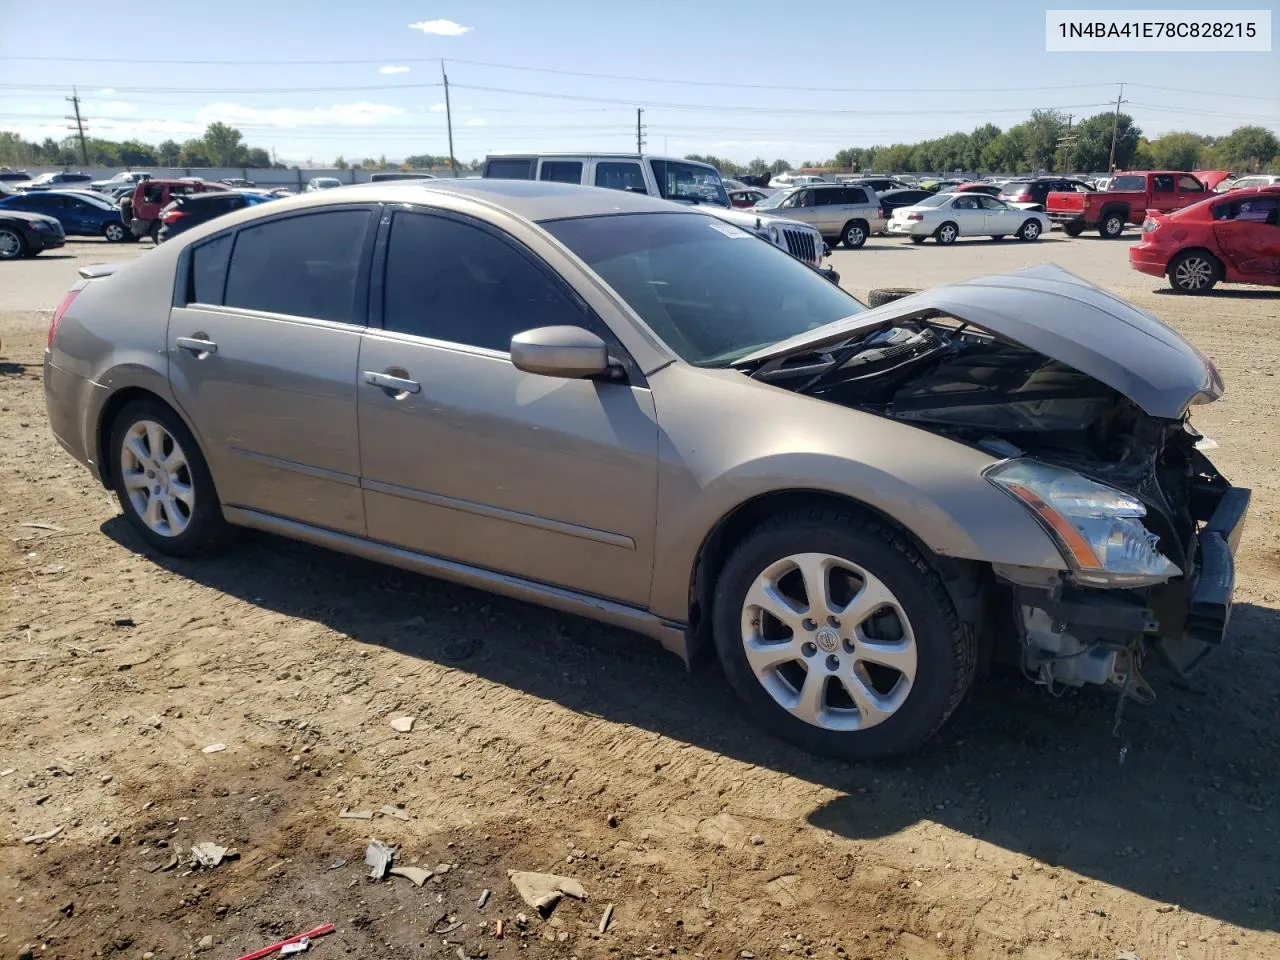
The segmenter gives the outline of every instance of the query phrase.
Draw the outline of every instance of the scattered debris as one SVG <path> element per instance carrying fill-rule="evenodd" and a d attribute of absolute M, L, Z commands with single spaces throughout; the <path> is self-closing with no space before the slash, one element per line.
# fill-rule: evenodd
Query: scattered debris
<path fill-rule="evenodd" d="M 333 933 L 336 927 L 331 923 L 327 923 L 305 933 L 283 940 L 271 945 L 241 956 L 236 960 L 258 960 L 278 951 L 283 953 L 285 948 L 294 944 L 305 941 L 309 941 L 315 938 Z"/>
<path fill-rule="evenodd" d="M 502 919 L 498 919 L 495 924 L 494 929 L 494 937 L 497 939 L 503 939 L 504 923 Z"/>
<path fill-rule="evenodd" d="M 1130 951 L 1121 951 L 1116 953 L 1115 960 L 1142 960 L 1136 952 Z"/>
<path fill-rule="evenodd" d="M 113 625 L 117 627 L 126 628 L 135 627 L 137 622 L 131 617 L 120 617 L 113 620 Z"/>
<path fill-rule="evenodd" d="M 598 930 L 600 934 L 607 933 L 614 910 L 614 903 L 609 903 L 606 907 L 598 926 Z"/>
<path fill-rule="evenodd" d="M 194 845 L 190 851 L 191 856 L 190 865 L 203 867 L 208 869 L 217 868 L 224 860 L 237 859 L 239 855 L 236 851 L 210 842 L 202 842 Z"/>
<path fill-rule="evenodd" d="M 410 866 L 398 866 L 390 868 L 387 872 L 391 875 L 400 876 L 410 880 L 416 887 L 420 887 L 433 875 L 432 871 L 422 868 Z"/>
<path fill-rule="evenodd" d="M 607 820 L 607 823 L 610 828 L 616 828 L 619 823 L 619 819 L 617 814 L 610 814 Z"/>
<path fill-rule="evenodd" d="M 197 943 L 197 950 L 206 951 L 212 949 L 214 943 L 214 939 L 212 935 L 206 935 Z"/>
<path fill-rule="evenodd" d="M 8 776 L 16 772 L 16 768 L 10 767 L 0 771 L 0 777 Z"/>
<path fill-rule="evenodd" d="M 111 782 L 113 778 L 111 774 L 102 774 L 99 779 L 101 784 L 107 784 Z"/>
<path fill-rule="evenodd" d="M 47 801 L 52 798 L 52 794 L 45 794 L 36 798 L 33 805 L 41 806 Z"/>
<path fill-rule="evenodd" d="M 549 916 L 564 895 L 584 901 L 587 897 L 587 892 L 577 880 L 552 874 L 521 871 L 507 871 L 510 881 L 524 900 L 544 917 Z"/>
<path fill-rule="evenodd" d="M 390 805 L 384 805 L 377 812 L 383 815 L 392 817 L 406 822 L 410 820 L 410 815 L 401 808 Z"/>
<path fill-rule="evenodd" d="M 207 746 L 202 749 L 202 753 L 207 754 L 211 754 L 221 752 L 226 750 L 226 745 L 222 743 L 216 743 Z"/>
<path fill-rule="evenodd" d="M 433 925 L 431 933 L 442 936 L 457 930 L 464 925 L 461 921 L 450 921 L 447 914 Z M 447 925 L 441 927 L 442 923 Z"/>
<path fill-rule="evenodd" d="M 455 779 L 464 780 L 469 778 L 469 775 L 462 766 L 458 766 L 452 771 L 452 775 Z"/>
<path fill-rule="evenodd" d="M 304 937 L 292 943 L 283 945 L 280 949 L 279 954 L 283 956 L 304 952 L 308 949 L 310 942 L 309 938 Z"/>
<path fill-rule="evenodd" d="M 1178 911 L 1177 905 L 1171 904 L 1161 904 L 1156 909 L 1158 913 L 1169 913 Z"/>
<path fill-rule="evenodd" d="M 372 820 L 374 813 L 370 810 L 351 810 L 350 808 L 344 807 L 339 814 L 339 818 L 349 819 Z"/>
<path fill-rule="evenodd" d="M 161 868 L 163 872 L 167 872 L 177 868 L 180 862 L 180 858 L 179 854 L 175 852 L 168 863 Z"/>
<path fill-rule="evenodd" d="M 395 731 L 402 733 L 407 733 L 412 731 L 416 717 L 408 716 L 391 719 L 390 724 Z"/>
<path fill-rule="evenodd" d="M 395 856 L 395 849 L 386 845 L 379 840 L 373 839 L 367 847 L 365 854 L 365 864 L 370 867 L 369 878 L 376 881 L 384 878 Z"/>
<path fill-rule="evenodd" d="M 451 868 L 450 864 L 441 862 L 435 867 L 434 874 L 442 876 L 447 873 L 448 873 Z"/>
<path fill-rule="evenodd" d="M 53 524 L 45 522 L 30 521 L 20 523 L 18 527 L 42 530 L 52 532 L 63 532 L 63 529 Z"/>
<path fill-rule="evenodd" d="M 22 838 L 22 843 L 27 844 L 39 844 L 54 838 L 62 832 L 63 828 L 62 825 L 41 833 L 35 834 Z"/>
<path fill-rule="evenodd" d="M 338 870 L 347 865 L 347 860 L 343 858 L 337 858 L 330 864 L 328 869 L 333 870 Z"/>
<path fill-rule="evenodd" d="M 60 913 L 69 918 L 73 916 L 74 912 L 74 902 L 68 902 L 58 910 Z"/>
<path fill-rule="evenodd" d="M 491 891 L 487 888 L 482 890 L 476 903 L 477 910 L 483 909 L 487 903 L 491 895 Z"/>

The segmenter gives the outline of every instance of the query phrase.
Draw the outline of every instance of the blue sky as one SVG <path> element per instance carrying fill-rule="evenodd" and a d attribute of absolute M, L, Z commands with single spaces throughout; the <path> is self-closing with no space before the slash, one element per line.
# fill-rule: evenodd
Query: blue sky
<path fill-rule="evenodd" d="M 93 136 L 182 141 L 216 119 L 238 126 L 250 145 L 273 149 L 281 160 L 300 162 L 448 152 L 439 61 L 445 57 L 451 86 L 456 154 L 462 161 L 500 150 L 634 150 L 636 107 L 643 106 L 648 150 L 662 154 L 711 153 L 733 159 L 821 160 L 843 147 L 916 140 L 991 122 L 1007 128 L 1037 107 L 1057 107 L 1080 118 L 1106 109 L 1124 80 L 1127 110 L 1149 137 L 1180 128 L 1219 135 L 1247 122 L 1280 131 L 1280 52 L 1214 54 L 1044 53 L 1044 6 L 1013 2 L 816 5 L 808 15 L 798 7 L 758 0 L 712 3 L 491 0 L 487 2 L 284 3 L 267 0 L 227 0 L 215 6 L 146 7 L 137 21 L 124 8 L 61 0 L 55 18 L 39 3 L 0 0 L 0 126 L 28 137 L 63 136 L 71 86 L 78 86 Z M 150 49 L 140 50 L 148 21 L 161 30 Z"/>

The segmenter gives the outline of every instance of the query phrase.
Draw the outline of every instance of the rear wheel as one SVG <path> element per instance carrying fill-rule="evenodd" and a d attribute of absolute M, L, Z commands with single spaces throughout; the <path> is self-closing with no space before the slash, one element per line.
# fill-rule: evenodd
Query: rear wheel
<path fill-rule="evenodd" d="M 1168 269 L 1168 277 L 1171 287 L 1179 293 L 1197 294 L 1209 292 L 1221 279 L 1222 271 L 1220 263 L 1207 252 L 1191 250 L 1178 254 L 1170 263 Z"/>
<path fill-rule="evenodd" d="M 958 226 L 952 222 L 945 222 L 939 227 L 935 233 L 935 237 L 938 243 L 944 245 L 949 245 L 955 242 L 959 236 Z"/>
<path fill-rule="evenodd" d="M 1042 228 L 1040 222 L 1035 219 L 1027 219 L 1019 230 L 1017 235 L 1020 240 L 1027 241 L 1034 241 L 1039 239 L 1042 233 Z"/>
<path fill-rule="evenodd" d="M 148 234 L 149 237 L 154 244 L 158 245 L 159 241 L 159 235 L 161 224 L 158 219 L 152 221 L 149 227 Z"/>
<path fill-rule="evenodd" d="M 193 556 L 219 543 L 228 531 L 209 470 L 196 441 L 179 416 L 157 400 L 139 400 L 128 404 L 118 415 L 112 428 L 108 451 L 113 486 L 128 519 L 148 545 L 163 553 L 178 556 Z"/>
<path fill-rule="evenodd" d="M 27 254 L 27 245 L 22 235 L 17 229 L 8 227 L 0 227 L 0 260 L 19 259 Z"/>
<path fill-rule="evenodd" d="M 1084 232 L 1084 225 L 1077 222 L 1064 224 L 1063 229 L 1065 234 L 1070 237 L 1078 237 Z"/>
<path fill-rule="evenodd" d="M 126 239 L 127 233 L 122 223 L 115 222 L 111 222 L 104 225 L 102 233 L 105 238 L 108 242 L 115 243 L 123 242 Z"/>
<path fill-rule="evenodd" d="M 1125 222 L 1123 217 L 1117 213 L 1108 213 L 1101 221 L 1099 225 L 1099 232 L 1100 236 L 1106 239 L 1113 239 L 1119 237 L 1123 231 Z"/>
<path fill-rule="evenodd" d="M 922 235 L 911 235 L 910 238 L 911 242 L 915 244 L 922 244 L 926 241 L 927 237 Z"/>
<path fill-rule="evenodd" d="M 734 551 L 717 580 L 714 607 L 715 643 L 729 682 L 759 724 L 813 752 L 849 759 L 869 759 L 908 751 L 930 737 L 956 708 L 973 678 L 976 646 L 963 629 L 939 574 L 901 534 L 873 518 L 848 510 L 813 507 L 780 514 L 756 529 Z"/>
<path fill-rule="evenodd" d="M 857 249 L 863 246 L 867 240 L 868 226 L 864 221 L 856 220 L 845 225 L 841 234 L 841 239 L 845 247 L 851 249 Z"/>

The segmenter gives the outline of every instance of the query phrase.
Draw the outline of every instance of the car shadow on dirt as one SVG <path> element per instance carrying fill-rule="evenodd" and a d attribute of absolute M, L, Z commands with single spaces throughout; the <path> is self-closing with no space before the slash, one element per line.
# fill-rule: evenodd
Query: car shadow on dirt
<path fill-rule="evenodd" d="M 634 726 L 750 764 L 829 787 L 844 794 L 807 815 L 811 826 L 847 838 L 873 840 L 929 820 L 1028 858 L 1246 928 L 1270 929 L 1280 914 L 1276 878 L 1280 873 L 1280 776 L 1275 765 L 1280 681 L 1275 639 L 1280 633 L 1280 610 L 1246 604 L 1236 606 L 1229 643 L 1186 690 L 1152 675 L 1160 699 L 1151 707 L 1128 704 L 1115 734 L 1117 697 L 1102 691 L 1059 691 L 1057 698 L 1017 677 L 982 679 L 943 731 L 921 750 L 901 761 L 854 765 L 808 756 L 772 738 L 747 721 L 713 663 L 691 672 L 644 638 L 567 615 L 266 535 L 248 533 L 224 553 L 193 562 L 147 555 L 157 564 L 208 587 L 287 616 L 309 619 L 362 642 L 433 661 L 612 722 Z M 147 552 L 123 516 L 105 522 L 103 532 L 134 552 Z"/>
<path fill-rule="evenodd" d="M 1280 300 L 1280 290 L 1258 289 L 1219 288 L 1208 293 L 1200 295 L 1200 299 L 1207 303 L 1217 299 L 1274 300 Z M 1173 296 L 1184 297 L 1189 296 L 1168 287 L 1154 288 L 1152 293 L 1164 296 Z"/>

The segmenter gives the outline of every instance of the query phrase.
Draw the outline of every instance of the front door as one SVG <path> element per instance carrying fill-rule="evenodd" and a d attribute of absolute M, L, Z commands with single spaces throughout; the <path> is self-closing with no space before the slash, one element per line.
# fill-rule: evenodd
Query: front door
<path fill-rule="evenodd" d="M 958 225 L 960 234 L 966 236 L 981 235 L 985 232 L 986 224 L 986 217 L 977 196 L 972 194 L 959 194 L 953 202 L 951 209 L 952 217 Z"/>
<path fill-rule="evenodd" d="M 1214 234 L 1224 258 L 1240 275 L 1241 280 L 1247 282 L 1255 279 L 1261 282 L 1273 283 L 1280 279 L 1280 200 L 1273 196 L 1256 196 L 1215 206 L 1215 219 Z"/>
<path fill-rule="evenodd" d="M 984 233 L 993 236 L 1008 235 L 1017 231 L 1027 216 L 1023 211 L 1011 207 L 1007 204 L 995 198 L 986 195 L 976 194 L 977 200 L 983 209 L 984 219 Z"/>
<path fill-rule="evenodd" d="M 648 600 L 656 510 L 656 452 L 658 435 L 652 398 L 646 387 L 626 383 L 552 378 L 526 373 L 510 364 L 510 336 L 523 330 L 550 325 L 589 326 L 608 339 L 608 331 L 548 267 L 506 235 L 453 214 L 401 211 L 394 214 L 387 243 L 381 329 L 366 331 L 360 351 L 359 422 L 364 499 L 370 539 L 639 606 Z"/>
<path fill-rule="evenodd" d="M 222 502 L 349 533 L 364 534 L 356 416 L 357 372 L 360 337 L 367 315 L 368 266 L 376 223 L 372 206 L 354 206 L 274 218 L 206 239 L 191 250 L 185 304 L 172 310 L 168 329 L 169 375 L 177 400 L 199 433 Z"/>

